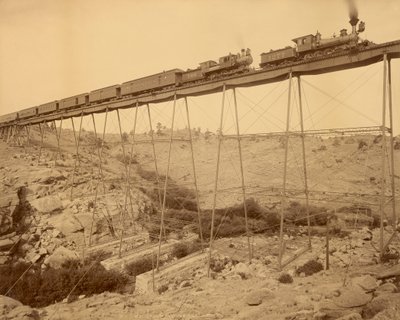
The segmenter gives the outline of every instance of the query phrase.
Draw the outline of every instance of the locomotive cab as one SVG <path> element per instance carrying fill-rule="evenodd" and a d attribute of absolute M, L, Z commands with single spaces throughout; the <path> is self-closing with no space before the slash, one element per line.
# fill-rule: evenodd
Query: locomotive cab
<path fill-rule="evenodd" d="M 314 35 L 310 34 L 305 36 L 304 36 L 293 39 L 291 40 L 296 43 L 297 47 L 297 52 L 300 52 L 298 53 L 309 51 L 314 49 L 315 37 Z"/>

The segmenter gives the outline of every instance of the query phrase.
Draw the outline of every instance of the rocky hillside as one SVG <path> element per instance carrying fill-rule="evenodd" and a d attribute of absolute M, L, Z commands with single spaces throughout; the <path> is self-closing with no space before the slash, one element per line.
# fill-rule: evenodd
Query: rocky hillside
<path fill-rule="evenodd" d="M 379 231 L 372 229 L 374 215 L 378 212 L 381 176 L 381 139 L 372 135 L 324 139 L 310 136 L 305 140 L 311 204 L 336 213 L 336 221 L 331 225 L 332 231 L 329 253 L 331 270 L 323 270 L 326 263 L 325 226 L 313 228 L 313 250 L 291 264 L 282 272 L 277 270 L 278 237 L 270 232 L 252 237 L 253 260 L 248 260 L 246 237 L 216 240 L 214 248 L 211 277 L 207 277 L 207 263 L 182 262 L 189 267 L 189 274 L 169 278 L 156 289 L 157 294 L 133 292 L 134 288 L 129 280 L 119 293 L 85 294 L 45 307 L 30 308 L 8 297 L 13 289 L 10 284 L 1 289 L 0 318 L 9 319 L 133 319 L 264 319 L 267 314 L 269 319 L 322 319 L 390 319 L 399 317 L 400 301 L 397 296 L 400 273 L 397 263 L 399 255 L 397 239 L 388 248 L 385 265 L 378 264 Z M 0 267 L 23 263 L 28 267 L 21 277 L 62 269 L 67 260 L 83 261 L 95 252 L 104 252 L 115 260 L 122 247 L 123 256 L 130 250 L 140 248 L 154 250 L 150 238 L 158 235 L 157 211 L 159 206 L 152 145 L 139 142 L 147 136 L 138 136 L 139 143 L 133 148 L 129 188 L 127 188 L 126 171 L 130 148 L 130 136 L 126 137 L 124 158 L 118 135 L 108 134 L 104 141 L 95 138 L 92 132 L 82 132 L 79 157 L 75 155 L 76 148 L 72 131 L 62 130 L 59 154 L 55 135 L 51 128 L 46 128 L 44 143 L 41 148 L 39 131 L 31 130 L 29 143 L 23 146 L 0 144 Z M 279 209 L 282 181 L 284 150 L 280 137 L 253 137 L 242 140 L 244 173 L 247 195 L 269 212 Z M 183 141 L 173 143 L 169 180 L 170 196 L 187 211 L 197 212 L 193 204 L 193 175 L 189 144 Z M 218 186 L 217 208 L 225 208 L 242 202 L 242 195 L 237 141 L 228 139 L 223 141 Z M 212 207 L 217 147 L 216 138 L 200 136 L 193 144 L 201 207 L 205 212 Z M 301 143 L 297 137 L 290 140 L 288 168 L 288 192 L 291 208 L 300 208 L 304 200 Z M 304 227 L 285 228 L 286 258 L 300 254 L 308 240 Z M 176 241 L 192 232 L 177 220 L 185 220 L 184 211 L 174 219 L 174 211 L 169 209 L 168 226 L 175 226 L 168 236 Z M 168 142 L 156 142 L 155 148 L 162 185 L 167 166 Z M 83 263 L 78 269 L 83 278 L 93 273 L 92 265 Z M 164 268 L 181 262 L 166 252 L 168 262 Z M 395 172 L 399 171 L 400 150 L 395 149 Z M 308 261 L 319 267 L 309 274 Z M 399 193 L 399 176 L 395 175 L 397 198 Z M 386 226 L 385 235 L 388 239 L 393 230 Z M 99 266 L 99 275 L 110 276 Z M 392 218 L 388 201 L 387 219 Z M 366 212 L 354 212 L 353 208 L 362 208 Z M 120 244 L 121 231 L 126 239 Z M 101 155 L 96 147 L 103 145 Z M 232 216 L 232 221 L 241 222 Z"/>

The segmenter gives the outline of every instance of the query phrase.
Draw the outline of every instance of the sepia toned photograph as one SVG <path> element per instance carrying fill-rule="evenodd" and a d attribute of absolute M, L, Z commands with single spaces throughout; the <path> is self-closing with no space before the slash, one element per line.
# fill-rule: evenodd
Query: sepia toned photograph
<path fill-rule="evenodd" d="M 0 0 L 0 320 L 158 320 L 329 320 L 400 320 L 400 2 L 396 0 L 51 0 Z"/>

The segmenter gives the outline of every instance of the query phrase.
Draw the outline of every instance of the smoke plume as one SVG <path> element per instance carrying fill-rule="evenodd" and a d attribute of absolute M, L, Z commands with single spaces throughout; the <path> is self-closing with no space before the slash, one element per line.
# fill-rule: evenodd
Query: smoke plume
<path fill-rule="evenodd" d="M 355 20 L 358 19 L 358 12 L 355 0 L 347 0 L 347 2 L 349 10 L 349 16 L 351 20 Z"/>

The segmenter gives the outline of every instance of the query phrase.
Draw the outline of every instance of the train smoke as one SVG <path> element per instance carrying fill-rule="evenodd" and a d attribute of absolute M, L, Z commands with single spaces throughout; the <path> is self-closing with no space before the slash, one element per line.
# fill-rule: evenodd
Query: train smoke
<path fill-rule="evenodd" d="M 355 0 L 347 0 L 347 2 L 349 10 L 349 14 L 350 20 L 358 20 L 358 12 Z"/>

